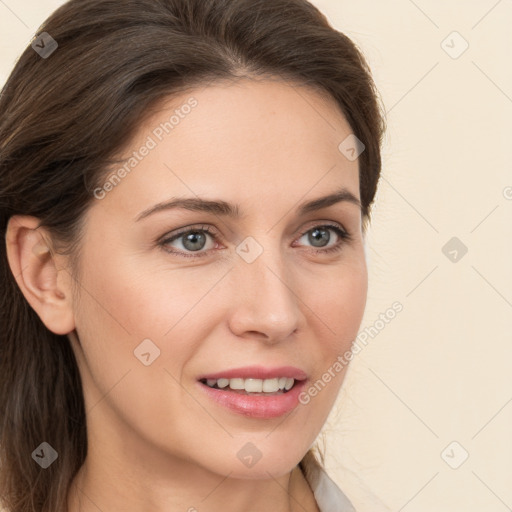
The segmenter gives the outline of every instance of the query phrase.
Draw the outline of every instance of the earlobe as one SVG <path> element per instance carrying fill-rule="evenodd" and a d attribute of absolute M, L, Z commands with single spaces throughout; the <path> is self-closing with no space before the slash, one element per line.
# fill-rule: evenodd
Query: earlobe
<path fill-rule="evenodd" d="M 72 303 L 71 276 L 65 268 L 59 269 L 57 263 L 57 257 L 52 250 L 50 242 L 45 239 L 46 231 L 42 228 L 38 228 L 39 221 L 36 217 L 16 215 L 10 218 L 7 226 L 6 237 L 7 256 L 10 268 L 20 289 L 28 302 L 49 330 L 57 334 L 67 334 L 75 328 Z"/>

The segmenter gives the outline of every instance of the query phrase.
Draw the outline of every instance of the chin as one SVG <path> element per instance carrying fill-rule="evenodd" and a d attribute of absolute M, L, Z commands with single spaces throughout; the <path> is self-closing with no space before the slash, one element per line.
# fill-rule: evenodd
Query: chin
<path fill-rule="evenodd" d="M 298 461 L 288 461 L 276 460 L 274 458 L 266 460 L 266 464 L 261 460 L 251 467 L 242 468 L 238 465 L 232 466 L 228 472 L 230 478 L 250 480 L 256 480 L 274 478 L 278 478 L 291 472 L 298 463 Z"/>
<path fill-rule="evenodd" d="M 226 453 L 218 454 L 218 459 L 213 465 L 212 471 L 226 475 L 229 474 L 230 478 L 247 479 L 267 479 L 272 477 L 277 478 L 286 474 L 293 470 L 303 457 L 307 451 L 307 447 L 304 448 L 304 452 L 297 450 L 297 444 L 292 451 L 288 450 L 283 450 L 283 446 L 276 446 L 269 443 L 265 446 L 257 442 L 248 441 L 244 443 L 236 443 L 236 448 L 231 452 L 234 455 L 226 458 Z"/>

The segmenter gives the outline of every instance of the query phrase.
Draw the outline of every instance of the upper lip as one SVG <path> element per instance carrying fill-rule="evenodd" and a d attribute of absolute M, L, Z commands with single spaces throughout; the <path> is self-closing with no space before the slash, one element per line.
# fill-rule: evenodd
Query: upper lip
<path fill-rule="evenodd" d="M 234 368 L 214 373 L 201 375 L 197 380 L 208 379 L 216 379 L 225 378 L 229 379 L 234 378 L 244 378 L 267 379 L 283 377 L 292 378 L 296 380 L 304 380 L 307 378 L 307 374 L 302 370 L 298 368 L 290 366 L 273 367 L 255 366 L 248 366 L 246 367 Z"/>

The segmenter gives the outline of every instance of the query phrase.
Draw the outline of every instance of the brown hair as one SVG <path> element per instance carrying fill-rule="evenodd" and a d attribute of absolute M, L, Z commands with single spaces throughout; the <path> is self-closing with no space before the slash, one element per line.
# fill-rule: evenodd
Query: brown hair
<path fill-rule="evenodd" d="M 5 236 L 8 219 L 15 214 L 33 215 L 52 235 L 54 249 L 78 258 L 84 214 L 94 199 L 92 192 L 102 181 L 113 156 L 132 137 L 144 116 L 159 101 L 198 85 L 241 77 L 276 76 L 311 87 L 335 100 L 365 150 L 359 157 L 360 191 L 365 229 L 381 170 L 380 146 L 385 128 L 383 110 L 366 61 L 354 43 L 345 35 L 333 29 L 319 10 L 304 0 L 88 0 L 71 0 L 56 10 L 40 28 L 58 42 L 58 48 L 45 59 L 30 46 L 22 53 L 0 95 L 0 202 L 0 325 L 0 498 L 10 512 L 52 512 L 65 509 L 68 489 L 87 453 L 86 418 L 79 370 L 68 338 L 49 331 L 25 299 L 10 270 L 6 254 Z M 45 440 L 58 452 L 58 460 L 45 470 L 32 460 L 32 452 Z M 318 464 L 311 449 L 302 460 Z"/>

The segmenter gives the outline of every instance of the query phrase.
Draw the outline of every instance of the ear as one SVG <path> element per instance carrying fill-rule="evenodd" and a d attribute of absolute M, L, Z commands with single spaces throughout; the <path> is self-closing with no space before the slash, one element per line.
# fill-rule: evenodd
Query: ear
<path fill-rule="evenodd" d="M 65 335 L 72 331 L 75 327 L 72 299 L 72 277 L 68 270 L 63 266 L 64 258 L 55 255 L 50 242 L 51 238 L 45 228 L 39 228 L 39 219 L 30 216 L 14 215 L 9 220 L 6 232 L 6 245 L 8 262 L 17 283 L 26 299 L 48 329 L 56 334 Z M 64 267 L 59 270 L 59 264 Z"/>

